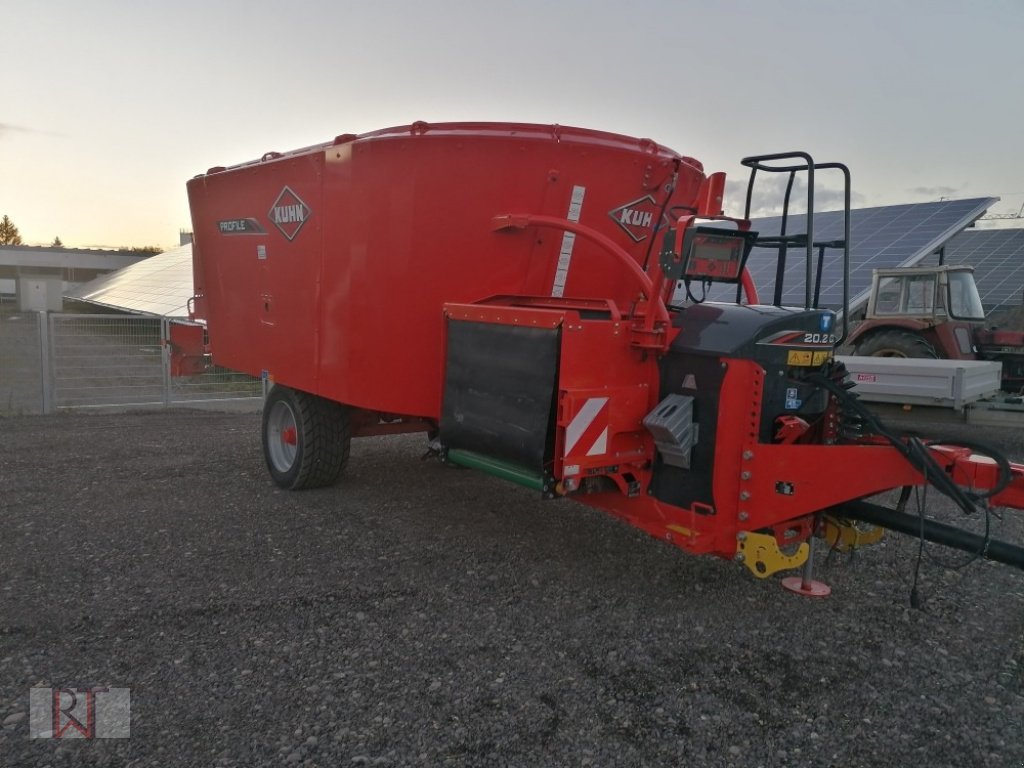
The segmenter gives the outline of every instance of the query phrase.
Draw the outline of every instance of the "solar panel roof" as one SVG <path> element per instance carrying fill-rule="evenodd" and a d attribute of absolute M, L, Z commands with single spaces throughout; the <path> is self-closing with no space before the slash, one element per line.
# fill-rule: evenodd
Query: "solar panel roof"
<path fill-rule="evenodd" d="M 1024 228 L 966 230 L 954 237 L 945 248 L 945 263 L 952 265 L 968 265 L 974 267 L 974 275 L 983 304 L 988 314 L 1001 312 L 1024 304 Z"/>
<path fill-rule="evenodd" d="M 191 245 L 185 245 L 148 258 L 138 263 L 99 277 L 67 293 L 66 297 L 124 311 L 174 318 L 188 318 L 187 302 L 193 296 L 192 253 Z"/>
<path fill-rule="evenodd" d="M 990 197 L 865 208 L 851 210 L 850 300 L 851 314 L 865 305 L 869 294 L 873 269 L 912 266 L 942 246 L 986 211 L 998 198 Z M 770 303 L 773 299 L 778 249 L 754 248 L 747 263 L 762 302 Z M 805 249 L 789 247 L 782 296 L 782 305 L 799 306 L 804 305 Z M 826 249 L 820 303 L 823 307 L 840 308 L 842 304 L 842 250 Z M 815 212 L 813 237 L 815 241 L 841 240 L 843 236 L 843 211 Z M 762 235 L 779 235 L 781 216 L 753 219 L 751 227 Z M 787 234 L 806 232 L 806 215 L 790 215 Z M 735 290 L 716 286 L 708 297 L 730 301 L 735 295 Z"/>

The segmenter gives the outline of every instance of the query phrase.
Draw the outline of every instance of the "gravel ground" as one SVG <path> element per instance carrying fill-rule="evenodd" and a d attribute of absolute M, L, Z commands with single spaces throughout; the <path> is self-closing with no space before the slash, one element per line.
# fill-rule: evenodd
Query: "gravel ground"
<path fill-rule="evenodd" d="M 895 535 L 852 558 L 833 558 L 819 570 L 835 591 L 826 601 L 799 598 L 727 561 L 689 556 L 595 511 L 569 502 L 542 502 L 528 490 L 421 459 L 421 436 L 356 441 L 345 479 L 334 489 L 288 494 L 272 487 L 261 461 L 258 414 L 180 412 L 0 418 L 0 766 L 182 765 L 193 766 L 503 765 L 524 766 L 1024 766 L 1024 574 L 987 562 L 948 572 L 926 559 L 922 567 L 922 610 L 907 606 L 916 542 Z M 26 716 L 29 687 L 92 684 L 132 688 L 130 740 L 29 740 Z M 1024 460 L 1021 434 L 987 429 L 985 438 Z M 1006 515 L 1000 534 L 1024 541 L 1020 516 Z"/>

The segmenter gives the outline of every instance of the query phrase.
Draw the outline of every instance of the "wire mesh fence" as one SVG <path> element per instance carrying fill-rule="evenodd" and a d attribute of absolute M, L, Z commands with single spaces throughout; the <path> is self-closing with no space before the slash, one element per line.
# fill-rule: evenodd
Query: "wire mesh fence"
<path fill-rule="evenodd" d="M 171 402 L 180 404 L 263 397 L 263 383 L 261 379 L 237 372 L 215 366 L 201 374 L 184 377 L 173 377 L 169 380 L 171 385 L 170 398 Z"/>
<path fill-rule="evenodd" d="M 50 315 L 54 403 L 57 408 L 121 405 L 143 405 L 164 404 L 164 369 L 161 339 L 161 321 L 157 319 L 123 316 L 89 315 Z"/>
<path fill-rule="evenodd" d="M 1 308 L 0 313 L 0 412 L 13 413 L 37 413 L 43 411 L 43 368 L 41 354 L 41 325 L 45 325 L 45 317 L 34 313 L 19 313 L 9 308 Z"/>
<path fill-rule="evenodd" d="M 18 313 L 0 308 L 0 413 L 46 413 L 61 409 L 179 405 L 259 399 L 264 392 L 261 379 L 220 368 L 208 369 L 191 376 L 173 377 L 168 343 L 170 320 L 122 315 Z"/>

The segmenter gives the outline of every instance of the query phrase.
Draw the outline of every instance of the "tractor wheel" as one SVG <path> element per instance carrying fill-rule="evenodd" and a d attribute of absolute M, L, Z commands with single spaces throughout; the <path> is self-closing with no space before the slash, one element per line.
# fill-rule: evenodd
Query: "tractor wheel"
<path fill-rule="evenodd" d="M 926 358 L 935 359 L 939 357 L 934 347 L 925 339 L 913 333 L 904 331 L 889 330 L 873 334 L 856 345 L 856 354 L 862 356 L 896 357 L 901 358 Z"/>
<path fill-rule="evenodd" d="M 304 392 L 277 385 L 272 388 L 264 405 L 262 424 L 262 441 L 265 459 L 270 473 L 275 483 L 282 488 L 292 490 L 322 487 L 334 484 L 347 463 L 350 446 L 350 424 L 347 408 L 339 403 Z"/>

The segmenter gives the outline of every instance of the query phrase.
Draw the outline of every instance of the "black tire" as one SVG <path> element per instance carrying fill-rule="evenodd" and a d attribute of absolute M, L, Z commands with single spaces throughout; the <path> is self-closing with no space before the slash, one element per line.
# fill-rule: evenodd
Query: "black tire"
<path fill-rule="evenodd" d="M 867 338 L 858 342 L 855 348 L 857 355 L 864 356 L 894 357 L 903 358 L 920 358 L 939 359 L 934 347 L 925 339 L 911 332 L 894 330 L 887 330 L 872 334 Z"/>
<path fill-rule="evenodd" d="M 278 385 L 272 388 L 264 404 L 262 424 L 262 442 L 265 460 L 272 479 L 279 487 L 289 490 L 297 490 L 329 486 L 335 483 L 348 461 L 351 437 L 348 409 L 341 404 L 304 392 Z"/>

